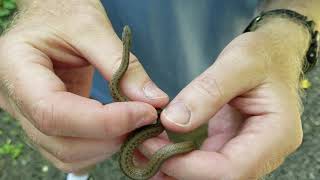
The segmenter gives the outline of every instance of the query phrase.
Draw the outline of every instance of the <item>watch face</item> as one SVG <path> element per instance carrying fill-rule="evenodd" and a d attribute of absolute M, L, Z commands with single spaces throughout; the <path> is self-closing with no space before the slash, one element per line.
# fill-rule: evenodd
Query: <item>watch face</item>
<path fill-rule="evenodd" d="M 303 69 L 304 73 L 308 72 L 309 71 L 316 65 L 318 60 L 319 60 L 319 43 L 320 35 L 318 31 L 315 31 L 312 35 L 311 43 L 306 55 L 306 56 Z"/>

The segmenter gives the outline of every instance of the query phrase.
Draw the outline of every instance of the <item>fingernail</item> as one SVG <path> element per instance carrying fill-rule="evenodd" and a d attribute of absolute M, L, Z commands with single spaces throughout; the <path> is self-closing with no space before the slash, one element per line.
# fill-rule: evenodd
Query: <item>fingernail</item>
<path fill-rule="evenodd" d="M 168 120 L 180 126 L 185 126 L 190 123 L 191 112 L 187 106 L 183 103 L 182 102 L 178 102 L 173 104 L 172 104 L 164 110 L 163 114 L 167 120 Z"/>
<path fill-rule="evenodd" d="M 149 82 L 144 86 L 143 91 L 144 93 L 147 98 L 152 99 L 166 98 L 167 96 L 164 92 L 157 87 L 153 82 Z"/>

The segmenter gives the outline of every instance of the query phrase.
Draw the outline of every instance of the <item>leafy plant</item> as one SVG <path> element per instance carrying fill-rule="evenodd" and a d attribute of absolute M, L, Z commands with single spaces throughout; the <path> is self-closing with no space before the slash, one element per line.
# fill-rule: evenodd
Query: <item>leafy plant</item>
<path fill-rule="evenodd" d="M 6 155 L 12 156 L 10 157 L 14 159 L 15 159 L 19 157 L 21 155 L 24 145 L 22 143 L 14 144 L 10 141 L 12 140 L 7 140 L 6 143 L 0 146 L 0 157 Z"/>
<path fill-rule="evenodd" d="M 20 125 L 18 121 L 13 118 L 6 112 L 0 109 L 0 162 L 2 160 L 1 159 L 5 159 L 8 157 L 12 159 L 13 160 L 18 159 L 21 154 L 23 153 L 25 145 L 24 144 L 22 140 L 22 133 L 21 135 L 22 130 Z"/>
<path fill-rule="evenodd" d="M 0 34 L 2 33 L 9 24 L 13 14 L 14 14 L 17 8 L 16 1 L 14 0 L 0 0 Z"/>

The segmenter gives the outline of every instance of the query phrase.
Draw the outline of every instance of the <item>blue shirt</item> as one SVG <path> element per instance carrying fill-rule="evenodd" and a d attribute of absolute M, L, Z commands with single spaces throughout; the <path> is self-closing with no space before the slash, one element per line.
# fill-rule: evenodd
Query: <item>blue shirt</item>
<path fill-rule="evenodd" d="M 129 25 L 133 33 L 133 44 L 132 51 L 138 58 L 153 81 L 172 98 L 191 81 L 211 65 L 219 54 L 228 43 L 243 31 L 252 19 L 258 0 L 230 0 L 226 1 L 210 0 L 142 0 L 137 1 L 127 0 L 101 0 L 104 6 L 115 30 L 119 36 L 124 25 Z M 108 91 L 107 83 L 96 71 L 92 93 L 92 97 L 102 102 L 107 103 L 111 101 Z"/>

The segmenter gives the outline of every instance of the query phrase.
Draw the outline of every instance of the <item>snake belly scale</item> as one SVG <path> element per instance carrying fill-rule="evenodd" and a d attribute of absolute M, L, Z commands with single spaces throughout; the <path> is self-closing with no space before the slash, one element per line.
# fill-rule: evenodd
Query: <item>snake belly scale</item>
<path fill-rule="evenodd" d="M 119 161 L 120 167 L 124 174 L 130 178 L 136 180 L 142 180 L 149 179 L 155 175 L 158 171 L 163 162 L 169 158 L 175 155 L 189 152 L 197 148 L 193 141 L 188 141 L 167 145 L 161 148 L 156 152 L 152 156 L 146 165 L 141 167 L 135 165 L 134 160 L 134 151 L 147 139 L 158 136 L 165 130 L 159 119 L 162 109 L 157 109 L 158 114 L 158 118 L 155 124 L 148 125 L 137 129 L 130 133 L 127 139 L 122 146 L 120 152 L 120 157 Z M 129 26 L 125 26 L 123 30 L 122 36 L 123 46 L 123 54 L 121 63 L 119 68 L 113 76 L 110 82 L 109 87 L 114 101 L 121 102 L 128 101 L 129 99 L 121 93 L 120 84 L 121 79 L 127 70 L 128 69 L 132 34 Z"/>

